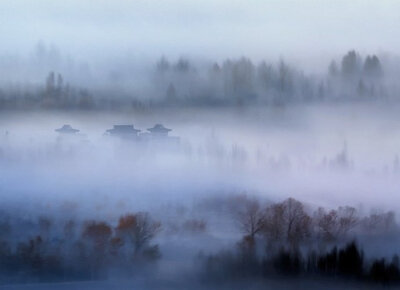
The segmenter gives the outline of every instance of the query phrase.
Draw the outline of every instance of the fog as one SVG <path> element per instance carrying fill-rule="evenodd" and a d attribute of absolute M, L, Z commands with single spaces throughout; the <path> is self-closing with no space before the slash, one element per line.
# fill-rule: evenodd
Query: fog
<path fill-rule="evenodd" d="M 1 51 L 9 55 L 26 55 L 39 40 L 52 44 L 63 49 L 67 55 L 91 62 L 101 62 L 129 57 L 141 60 L 145 58 L 149 59 L 165 55 L 172 57 L 187 56 L 216 59 L 239 57 L 243 55 L 249 55 L 257 60 L 265 58 L 274 59 L 285 57 L 308 65 L 317 70 L 320 61 L 325 61 L 352 47 L 364 52 L 387 52 L 397 54 L 400 44 L 398 39 L 392 36 L 400 22 L 398 16 L 399 4 L 396 0 L 374 1 L 287 1 L 254 1 L 250 3 L 239 1 L 213 1 L 189 2 L 180 0 L 156 1 L 135 1 L 131 0 L 105 1 L 81 1 L 75 0 L 59 3 L 49 0 L 28 1 L 17 0 L 15 1 L 4 1 L 0 4 L 1 28 Z"/>
<path fill-rule="evenodd" d="M 220 191 L 254 191 L 269 198 L 284 198 L 290 196 L 319 205 L 336 205 L 346 204 L 383 207 L 387 209 L 398 209 L 392 199 L 396 197 L 399 144 L 397 106 L 376 105 L 332 105 L 297 106 L 292 108 L 206 109 L 193 109 L 181 110 L 170 108 L 149 113 L 39 112 L 3 113 L 1 119 L 3 134 L 2 139 L 3 187 L 32 196 L 32 192 L 52 198 L 70 199 L 75 194 L 79 197 L 97 195 L 99 191 L 115 201 L 134 193 L 135 199 L 153 204 L 152 197 L 160 201 L 188 201 Z M 159 144 L 144 145 L 126 142 L 102 134 L 114 124 L 131 123 L 141 129 L 151 127 L 160 120 L 174 130 L 170 134 L 181 137 L 179 145 L 174 146 Z M 75 138 L 64 140 L 53 130 L 68 122 L 82 131 Z M 14 183 L 20 179 L 27 181 L 22 183 Z M 26 183 L 30 184 L 26 191 Z"/>
<path fill-rule="evenodd" d="M 206 1 L 85 1 L 15 0 L 0 2 L 0 289 L 288 289 L 346 289 L 398 287 L 400 283 L 400 200 L 398 193 L 400 186 L 400 84 L 400 41 L 394 32 L 400 25 L 400 3 L 393 1 Z"/>
<path fill-rule="evenodd" d="M 360 223 L 356 231 L 339 237 L 339 244 L 355 236 L 364 249 L 366 257 L 389 257 L 398 251 L 398 230 L 372 230 L 367 234 L 363 232 L 364 219 L 371 214 L 393 211 L 396 217 L 399 212 L 397 192 L 399 184 L 398 144 L 399 140 L 397 105 L 361 103 L 340 104 L 307 104 L 282 107 L 197 108 L 159 108 L 144 112 L 51 111 L 4 111 L 1 116 L 1 182 L 3 223 L 11 225 L 12 230 L 2 230 L 2 237 L 17 245 L 40 234 L 50 248 L 62 235 L 63 224 L 70 219 L 81 225 L 67 239 L 79 238 L 87 220 L 103 220 L 112 225 L 116 225 L 121 215 L 133 212 L 147 212 L 163 226 L 154 241 L 159 247 L 161 256 L 149 272 L 142 273 L 135 265 L 132 278 L 114 264 L 106 273 L 100 272 L 100 279 L 107 282 L 96 282 L 97 278 L 74 278 L 85 282 L 71 282 L 75 279 L 62 278 L 61 289 L 107 289 L 115 287 L 137 287 L 141 289 L 157 289 L 166 287 L 185 288 L 189 282 L 199 288 L 250 287 L 256 289 L 266 286 L 259 277 L 240 280 L 231 285 L 227 281 L 205 282 L 201 265 L 205 255 L 213 255 L 236 247 L 242 233 L 235 217 L 237 199 L 255 198 L 266 204 L 280 202 L 290 197 L 302 201 L 309 212 L 321 207 L 333 209 L 344 205 L 354 207 L 358 212 Z M 177 143 L 162 139 L 142 141 L 121 138 L 105 134 L 114 124 L 131 124 L 144 131 L 160 121 L 168 128 L 174 128 L 168 135 L 180 137 Z M 39 289 L 55 286 L 47 280 L 26 279 L 22 276 L 6 283 L 24 282 L 31 284 L 23 286 L 4 286 L 4 289 L 36 289 L 32 281 L 43 281 Z M 271 277 L 270 287 L 294 287 L 298 284 Z M 77 133 L 65 134 L 56 132 L 64 123 L 81 130 Z M 300 281 L 307 287 L 321 287 L 324 283 L 305 278 Z M 335 286 L 353 288 L 353 283 L 344 281 Z M 48 229 L 43 227 L 41 219 L 52 221 Z M 312 247 L 314 236 L 301 247 Z M 188 278 L 182 279 L 182 272 Z"/>

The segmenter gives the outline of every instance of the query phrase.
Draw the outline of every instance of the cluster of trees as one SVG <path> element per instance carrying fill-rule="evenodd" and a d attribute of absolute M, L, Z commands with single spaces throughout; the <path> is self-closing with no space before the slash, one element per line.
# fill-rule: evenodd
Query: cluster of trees
<path fill-rule="evenodd" d="M 318 277 L 321 278 L 333 278 L 337 281 L 341 279 L 366 282 L 375 282 L 387 285 L 396 284 L 400 284 L 400 269 L 399 256 L 393 255 L 391 259 L 382 258 L 380 259 L 366 259 L 363 252 L 355 241 L 353 241 L 340 248 L 334 247 L 328 251 L 318 253 L 314 251 L 304 254 L 299 251 L 291 251 L 283 248 L 278 252 L 260 259 L 256 259 L 245 252 L 241 251 L 236 253 L 228 252 L 224 252 L 204 258 L 205 269 L 207 277 L 213 280 L 224 279 L 237 279 L 261 277 L 265 278 L 280 277 L 298 277 L 314 279 Z"/>
<path fill-rule="evenodd" d="M 363 253 L 354 241 L 339 250 L 336 245 L 341 244 L 358 236 L 389 235 L 399 232 L 393 212 L 374 213 L 361 217 L 355 208 L 347 206 L 329 210 L 319 208 L 311 212 L 304 204 L 292 198 L 287 199 L 282 202 L 262 206 L 258 200 L 250 199 L 245 196 L 238 196 L 231 204 L 239 228 L 244 235 L 234 251 L 226 251 L 205 257 L 206 274 L 215 278 L 261 276 L 270 277 L 274 275 L 297 275 L 324 276 L 361 279 L 386 283 L 393 282 L 400 282 L 400 276 L 399 259 L 395 254 L 389 262 L 385 258 L 368 260 L 364 259 Z"/>
<path fill-rule="evenodd" d="M 327 243 L 327 244 L 342 241 L 350 236 L 370 234 L 379 235 L 396 232 L 398 228 L 393 211 L 378 213 L 371 213 L 370 215 L 361 217 L 356 208 L 347 206 L 337 208 L 328 210 L 321 207 L 313 211 L 306 208 L 304 204 L 294 198 L 289 198 L 281 202 L 262 206 L 258 200 L 248 198 L 244 196 L 239 198 L 240 201 L 234 210 L 237 214 L 237 221 L 244 235 L 243 241 L 247 242 L 251 245 L 255 245 L 258 237 L 269 246 L 267 248 L 286 246 L 292 249 L 297 249 L 306 243 L 308 244 L 314 241 L 318 241 L 322 244 Z"/>
<path fill-rule="evenodd" d="M 59 73 L 52 72 L 47 75 L 44 86 L 36 87 L 31 86 L 27 88 L 16 86 L 4 89 L 0 89 L 0 109 L 91 109 L 95 108 L 95 102 L 92 94 L 87 89 L 74 87 L 68 83 L 64 83 L 63 76 Z"/>
<path fill-rule="evenodd" d="M 273 64 L 263 61 L 255 65 L 251 60 L 245 57 L 235 60 L 226 60 L 221 64 L 215 63 L 206 69 L 206 73 L 201 74 L 188 60 L 180 59 L 175 63 L 169 63 L 167 59 L 163 58 L 157 63 L 155 85 L 165 92 L 164 103 L 170 104 L 211 105 L 282 104 L 297 102 L 311 102 L 338 99 L 355 99 L 366 96 L 377 97 L 386 95 L 383 84 L 383 69 L 379 58 L 375 55 L 368 55 L 363 62 L 359 54 L 353 50 L 343 56 L 340 69 L 335 60 L 330 63 L 328 75 L 316 76 L 309 76 L 282 60 L 277 64 Z"/>
<path fill-rule="evenodd" d="M 62 76 L 53 72 L 49 73 L 44 86 L 23 88 L 17 87 L 0 90 L 0 108 L 7 109 L 21 108 L 68 109 L 119 109 L 123 108 L 146 109 L 159 106 L 211 106 L 274 105 L 280 105 L 299 102 L 317 102 L 335 100 L 348 100 L 385 99 L 391 96 L 393 89 L 388 90 L 383 67 L 380 59 L 375 55 L 367 55 L 364 60 L 356 51 L 352 50 L 343 56 L 339 66 L 335 60 L 330 63 L 327 74 L 317 75 L 307 75 L 301 70 L 281 60 L 276 64 L 263 61 L 255 65 L 249 58 L 244 57 L 235 60 L 229 59 L 222 62 L 209 65 L 196 65 L 183 57 L 174 62 L 170 62 L 164 56 L 157 62 L 154 72 L 151 76 L 141 77 L 141 89 L 137 91 L 132 87 L 126 91 L 116 89 L 118 85 L 95 87 L 95 92 L 91 93 L 86 89 L 78 88 L 65 84 Z M 147 89 L 142 89 L 145 78 L 149 83 Z"/>
<path fill-rule="evenodd" d="M 78 224 L 72 220 L 66 221 L 62 227 L 62 233 L 58 232 L 56 236 L 50 233 L 61 230 L 49 218 L 39 218 L 37 224 L 28 225 L 37 230 L 36 236 L 25 241 L 16 241 L 12 233 L 13 229 L 11 222 L 3 222 L 1 227 L 0 252 L 0 282 L 49 281 L 61 281 L 79 279 L 92 280 L 106 277 L 108 271 L 115 268 L 121 272 L 131 275 L 149 266 L 161 256 L 157 244 L 153 244 L 153 240 L 161 228 L 161 224 L 153 220 L 148 213 L 139 212 L 122 216 L 115 228 L 106 222 L 93 220 Z M 24 227 L 23 223 L 18 226 Z"/>
<path fill-rule="evenodd" d="M 342 58 L 340 70 L 335 60 L 333 60 L 329 66 L 329 77 L 332 88 L 343 88 L 347 91 L 341 92 L 348 97 L 349 93 L 353 93 L 357 97 L 364 99 L 367 97 L 372 98 L 378 97 L 386 98 L 388 93 L 384 86 L 382 81 L 384 76 L 382 65 L 379 59 L 376 55 L 367 55 L 363 61 L 362 57 L 355 51 L 351 50 Z"/>

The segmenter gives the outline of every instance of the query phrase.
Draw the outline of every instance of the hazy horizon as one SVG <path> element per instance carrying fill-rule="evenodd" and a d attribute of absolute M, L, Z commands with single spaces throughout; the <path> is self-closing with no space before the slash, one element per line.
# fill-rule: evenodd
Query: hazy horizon
<path fill-rule="evenodd" d="M 0 2 L 0 40 L 2 44 L 0 54 L 25 56 L 31 53 L 38 41 L 56 47 L 66 54 L 78 60 L 91 62 L 110 60 L 119 60 L 128 58 L 136 60 L 151 59 L 164 55 L 174 59 L 181 56 L 203 59 L 221 60 L 227 58 L 237 58 L 245 55 L 254 60 L 285 58 L 311 68 L 315 69 L 320 62 L 327 63 L 329 59 L 351 49 L 356 49 L 363 53 L 387 53 L 397 55 L 400 48 L 400 40 L 392 35 L 400 24 L 398 13 L 400 6 L 399 1 L 269 1 L 209 1 L 193 2 L 177 0 L 161 1 L 82 1 L 73 0 L 65 2 L 45 0 L 32 1 L 16 0 Z"/>

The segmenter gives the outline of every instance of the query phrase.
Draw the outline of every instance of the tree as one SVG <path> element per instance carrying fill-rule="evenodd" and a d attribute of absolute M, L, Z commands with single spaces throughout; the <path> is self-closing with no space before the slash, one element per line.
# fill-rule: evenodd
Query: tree
<path fill-rule="evenodd" d="M 314 222 L 317 230 L 317 234 L 321 237 L 326 241 L 331 241 L 336 240 L 338 233 L 338 218 L 339 220 L 338 214 L 336 210 L 331 210 L 328 212 L 323 208 L 320 207 L 314 214 Z"/>
<path fill-rule="evenodd" d="M 243 208 L 238 212 L 237 216 L 239 225 L 242 232 L 245 233 L 254 243 L 255 235 L 260 233 L 265 226 L 266 218 L 266 214 L 264 209 L 260 205 L 259 201 L 255 199 L 245 199 L 244 202 Z"/>
<path fill-rule="evenodd" d="M 311 219 L 305 211 L 302 203 L 290 197 L 281 203 L 274 204 L 267 208 L 267 216 L 266 220 L 265 233 L 267 237 L 273 240 L 279 240 L 288 242 L 293 247 L 295 247 L 304 239 L 309 236 L 311 228 Z"/>
<path fill-rule="evenodd" d="M 174 66 L 174 70 L 179 73 L 188 73 L 191 67 L 190 68 L 190 64 L 188 60 L 183 58 L 180 58 Z"/>
<path fill-rule="evenodd" d="M 46 92 L 47 94 L 52 95 L 54 92 L 56 87 L 55 74 L 54 72 L 50 72 L 47 77 L 46 82 Z"/>
<path fill-rule="evenodd" d="M 357 215 L 357 211 L 354 207 L 346 206 L 344 207 L 339 207 L 337 211 L 338 212 L 339 220 L 338 219 L 339 225 L 339 231 L 338 229 L 339 235 L 345 236 L 343 235 L 345 235 L 352 229 L 357 225 L 359 220 Z"/>
<path fill-rule="evenodd" d="M 371 56 L 367 56 L 365 60 L 363 69 L 366 76 L 370 77 L 375 78 L 381 77 L 383 73 L 382 70 L 381 64 L 378 57 L 375 55 Z"/>
<path fill-rule="evenodd" d="M 347 53 L 342 59 L 342 68 L 341 68 L 343 76 L 348 77 L 353 77 L 359 72 L 360 64 L 360 58 L 358 54 L 357 54 L 355 50 L 352 50 Z"/>
<path fill-rule="evenodd" d="M 376 213 L 371 213 L 368 217 L 364 217 L 360 222 L 361 224 L 361 228 L 367 232 L 369 234 L 383 234 L 392 233 L 399 229 L 398 228 L 396 223 L 395 216 L 394 212 L 390 211 L 381 213 L 374 212 Z"/>
<path fill-rule="evenodd" d="M 112 231 L 111 227 L 105 222 L 90 221 L 86 223 L 82 235 L 89 243 L 90 248 L 88 254 L 90 255 L 85 259 L 89 264 L 90 272 L 92 277 L 98 273 L 98 272 L 104 264 L 108 253 Z M 85 249 L 84 244 L 82 250 L 85 254 Z"/>
<path fill-rule="evenodd" d="M 356 226 L 358 222 L 357 213 L 356 208 L 345 206 L 347 207 L 340 207 L 336 210 L 331 210 L 327 212 L 324 208 L 319 208 L 314 214 L 314 223 L 316 227 L 317 233 L 324 240 L 329 242 L 334 241 L 347 235 L 348 232 Z"/>
<path fill-rule="evenodd" d="M 157 63 L 156 65 L 157 71 L 157 72 L 161 73 L 165 73 L 166 72 L 170 69 L 170 65 L 167 59 L 163 56 Z"/>
<path fill-rule="evenodd" d="M 277 79 L 276 88 L 280 98 L 282 99 L 276 101 L 283 102 L 289 99 L 293 95 L 294 81 L 294 74 L 291 68 L 282 60 L 279 63 L 277 73 Z M 286 100 L 285 99 L 281 98 L 286 98 Z"/>
<path fill-rule="evenodd" d="M 175 102 L 177 99 L 177 95 L 175 87 L 173 83 L 170 83 L 167 89 L 166 94 L 166 98 L 168 102 Z"/>
<path fill-rule="evenodd" d="M 338 74 L 338 68 L 337 64 L 335 60 L 332 60 L 332 61 L 329 66 L 328 71 L 330 76 L 332 77 L 336 77 Z"/>
<path fill-rule="evenodd" d="M 128 241 L 132 244 L 134 257 L 142 256 L 148 254 L 155 254 L 154 258 L 158 255 L 158 251 L 157 246 L 151 246 L 150 243 L 151 241 L 161 229 L 161 224 L 151 219 L 148 213 L 138 213 L 134 214 L 130 214 L 120 217 L 118 225 L 116 229 L 117 235 L 126 241 Z M 150 253 L 153 249 L 154 253 Z"/>
<path fill-rule="evenodd" d="M 112 235 L 112 230 L 110 226 L 105 222 L 103 222 L 89 221 L 85 226 L 82 234 L 84 238 L 88 239 L 91 244 L 92 244 L 93 248 L 98 255 L 105 255 L 105 251 L 108 244 Z"/>

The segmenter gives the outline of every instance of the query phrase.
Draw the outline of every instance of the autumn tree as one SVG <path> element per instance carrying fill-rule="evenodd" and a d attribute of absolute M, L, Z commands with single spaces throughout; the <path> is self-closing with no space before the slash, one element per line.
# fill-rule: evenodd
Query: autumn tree
<path fill-rule="evenodd" d="M 130 243 L 133 247 L 133 252 L 134 258 L 142 257 L 155 258 L 159 256 L 157 245 L 150 245 L 151 241 L 161 229 L 161 224 L 151 219 L 148 213 L 140 212 L 141 213 L 130 214 L 120 217 L 118 225 L 116 229 L 117 235 L 125 241 Z"/>
<path fill-rule="evenodd" d="M 107 257 L 109 246 L 110 241 L 112 234 L 112 230 L 110 226 L 105 222 L 90 221 L 86 223 L 82 234 L 83 238 L 89 242 L 89 260 L 91 268 L 91 273 L 92 277 L 101 267 L 104 263 Z"/>

